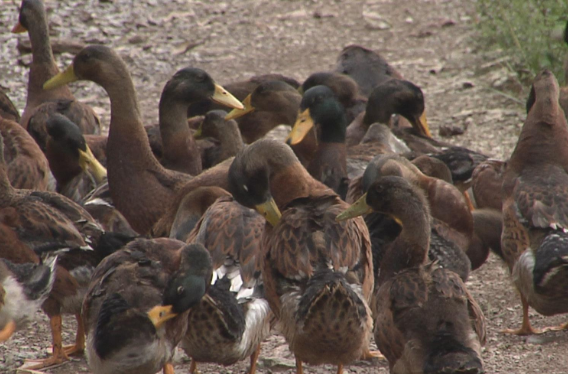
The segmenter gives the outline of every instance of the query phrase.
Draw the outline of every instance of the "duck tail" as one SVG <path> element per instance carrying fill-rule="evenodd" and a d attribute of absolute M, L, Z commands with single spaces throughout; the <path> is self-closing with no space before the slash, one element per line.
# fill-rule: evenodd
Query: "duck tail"
<path fill-rule="evenodd" d="M 341 326 L 334 326 L 342 323 L 348 324 L 355 319 L 363 323 L 370 318 L 370 309 L 361 294 L 360 285 L 348 283 L 345 274 L 327 269 L 318 272 L 312 276 L 302 297 L 299 304 L 297 315 L 300 320 L 304 322 L 304 328 L 309 328 L 314 317 L 325 326 L 332 326 L 336 329 L 341 329 Z"/>
<path fill-rule="evenodd" d="M 479 374 L 484 373 L 481 359 L 477 353 L 472 349 L 465 346 L 454 338 L 449 332 L 439 332 L 433 339 L 429 347 L 423 372 L 426 374 Z"/>
<path fill-rule="evenodd" d="M 568 284 L 568 233 L 562 230 L 553 230 L 543 241 L 537 251 L 535 257 L 535 261 L 533 271 L 533 280 L 536 292 L 545 293 L 554 285 L 564 285 Z"/>

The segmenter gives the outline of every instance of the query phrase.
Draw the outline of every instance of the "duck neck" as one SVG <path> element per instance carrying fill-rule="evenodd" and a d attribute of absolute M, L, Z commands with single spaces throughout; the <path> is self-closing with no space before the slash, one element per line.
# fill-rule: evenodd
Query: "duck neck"
<path fill-rule="evenodd" d="M 240 132 L 237 123 L 233 121 L 231 121 L 227 123 L 226 122 L 223 130 L 217 132 L 217 137 L 220 143 L 221 151 L 220 159 L 223 160 L 236 155 L 238 152 L 244 148 L 244 143 Z"/>
<path fill-rule="evenodd" d="M 112 171 L 112 164 L 119 164 L 132 168 L 146 168 L 150 166 L 161 169 L 161 166 L 152 154 L 147 135 L 143 127 L 135 89 L 129 73 L 122 61 L 114 63 L 115 71 L 105 75 L 101 81 L 96 82 L 104 88 L 109 96 L 111 107 L 111 116 L 107 149 L 107 153 L 109 165 L 109 175 Z"/>
<path fill-rule="evenodd" d="M 273 198 L 280 209 L 284 208 L 292 201 L 298 198 L 310 197 L 311 187 L 310 181 L 314 181 L 312 177 L 294 156 L 294 160 L 281 159 L 281 156 L 276 153 L 272 153 L 267 159 L 271 171 L 270 180 L 270 188 Z M 286 189 L 281 187 L 286 185 Z"/>
<path fill-rule="evenodd" d="M 37 22 L 30 22 L 28 33 L 30 39 L 32 52 L 32 61 L 29 74 L 28 83 L 28 91 L 27 104 L 36 105 L 44 101 L 57 97 L 73 99 L 73 97 L 67 85 L 66 85 L 47 91 L 42 88 L 45 81 L 54 76 L 59 72 L 53 57 L 48 31 L 48 27 L 45 12 L 43 12 L 42 17 L 38 17 Z"/>
<path fill-rule="evenodd" d="M 382 262 L 379 275 L 379 284 L 381 284 L 395 275 L 402 270 L 423 265 L 426 261 L 430 238 L 430 219 L 428 210 L 422 209 L 408 209 L 408 207 L 400 209 L 397 213 L 397 217 L 402 223 L 402 229 L 399 235 L 388 249 Z"/>
<path fill-rule="evenodd" d="M 63 186 L 67 185 L 71 180 L 81 173 L 82 170 L 75 160 L 69 160 L 72 156 L 59 149 L 61 149 L 57 145 L 53 145 L 48 142 L 45 153 L 48 160 L 50 169 L 57 182 L 58 191 Z"/>
<path fill-rule="evenodd" d="M 179 171 L 195 175 L 199 174 L 202 170 L 201 155 L 191 134 L 187 122 L 187 104 L 182 103 L 172 100 L 168 100 L 167 96 L 162 95 L 159 106 L 159 122 L 163 148 L 163 158 L 165 159 L 167 167 Z"/>

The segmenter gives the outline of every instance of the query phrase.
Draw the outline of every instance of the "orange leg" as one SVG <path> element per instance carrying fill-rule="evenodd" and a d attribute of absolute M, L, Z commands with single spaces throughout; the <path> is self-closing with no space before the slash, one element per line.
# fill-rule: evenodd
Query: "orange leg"
<path fill-rule="evenodd" d="M 84 351 L 85 345 L 85 332 L 83 320 L 80 314 L 75 315 L 78 327 L 76 335 L 76 340 L 74 345 L 66 346 L 63 347 L 64 352 L 69 356 L 82 355 Z"/>
<path fill-rule="evenodd" d="M 568 330 L 568 322 L 565 323 L 558 326 L 547 327 L 543 329 L 543 332 L 554 331 L 559 331 Z"/>
<path fill-rule="evenodd" d="M 170 363 L 166 363 L 163 368 L 163 374 L 174 374 L 174 368 L 172 364 Z"/>
<path fill-rule="evenodd" d="M 3 342 L 8 340 L 15 331 L 16 329 L 16 325 L 14 321 L 10 320 L 0 332 L 0 342 Z"/>
<path fill-rule="evenodd" d="M 523 311 L 523 319 L 521 328 L 516 330 L 512 329 L 508 329 L 502 330 L 502 333 L 517 335 L 527 335 L 540 334 L 544 332 L 543 330 L 533 329 L 530 323 L 529 316 L 529 306 L 528 302 L 525 297 L 521 295 L 521 299 Z"/>
<path fill-rule="evenodd" d="M 343 364 L 339 364 L 338 366 L 337 373 L 338 374 L 343 374 Z"/>
<path fill-rule="evenodd" d="M 297 368 L 296 374 L 303 374 L 303 372 L 302 361 L 297 358 L 296 359 L 296 370 Z"/>
<path fill-rule="evenodd" d="M 257 348 L 253 353 L 250 358 L 250 368 L 248 374 L 255 374 L 256 370 L 257 361 L 260 354 L 260 343 L 257 347 Z"/>
<path fill-rule="evenodd" d="M 52 356 L 46 359 L 38 360 L 34 360 L 26 361 L 23 366 L 18 369 L 25 370 L 36 370 L 59 364 L 69 360 L 69 359 L 62 347 L 62 320 L 61 315 L 55 315 L 50 318 L 50 324 L 52 332 L 53 346 L 53 352 Z"/>
<path fill-rule="evenodd" d="M 192 358 L 189 371 L 190 373 L 191 374 L 197 374 L 200 372 L 197 369 L 197 363 L 195 359 L 193 358 Z"/>

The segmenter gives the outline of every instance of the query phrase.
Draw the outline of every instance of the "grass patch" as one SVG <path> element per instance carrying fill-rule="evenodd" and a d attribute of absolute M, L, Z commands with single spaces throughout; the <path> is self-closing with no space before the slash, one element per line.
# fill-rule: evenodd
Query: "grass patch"
<path fill-rule="evenodd" d="M 568 0 L 477 0 L 477 8 L 480 19 L 480 29 L 484 43 L 492 45 L 496 45 L 503 49 L 505 54 L 511 56 L 511 68 L 516 71 L 522 81 L 532 80 L 537 73 L 544 68 L 551 69 L 560 82 L 564 81 L 563 63 L 568 53 L 568 46 L 558 38 L 558 36 L 562 36 L 568 20 Z M 552 38 L 555 33 L 557 38 Z"/>

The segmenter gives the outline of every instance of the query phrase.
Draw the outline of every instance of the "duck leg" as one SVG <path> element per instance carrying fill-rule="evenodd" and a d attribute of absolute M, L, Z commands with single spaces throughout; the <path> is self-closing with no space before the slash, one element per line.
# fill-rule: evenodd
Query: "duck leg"
<path fill-rule="evenodd" d="M 248 374 L 255 374 L 256 370 L 257 361 L 260 354 L 260 344 L 259 344 L 256 349 L 253 353 L 250 358 L 250 368 Z"/>
<path fill-rule="evenodd" d="M 303 372 L 302 361 L 297 358 L 296 359 L 296 370 L 297 368 L 296 374 L 303 374 Z"/>
<path fill-rule="evenodd" d="M 166 363 L 163 368 L 163 374 L 174 374 L 174 368 L 172 364 L 170 363 Z"/>
<path fill-rule="evenodd" d="M 50 324 L 52 332 L 53 348 L 52 356 L 46 359 L 36 360 L 28 360 L 18 369 L 27 370 L 36 370 L 59 364 L 69 360 L 69 359 L 62 346 L 62 319 L 60 314 L 57 314 L 50 317 Z"/>
<path fill-rule="evenodd" d="M 192 358 L 189 371 L 190 374 L 200 374 L 200 373 L 197 368 L 197 363 L 195 359 L 193 358 Z"/>
<path fill-rule="evenodd" d="M 8 340 L 15 331 L 16 329 L 16 325 L 14 321 L 10 320 L 0 332 L 0 342 L 3 342 Z"/>
<path fill-rule="evenodd" d="M 339 364 L 337 370 L 337 374 L 343 374 L 343 364 Z"/>
<path fill-rule="evenodd" d="M 80 314 L 75 315 L 78 327 L 77 330 L 75 344 L 73 345 L 63 347 L 64 352 L 69 356 L 74 355 L 80 355 L 84 352 L 85 344 L 85 332 L 83 320 Z"/>
<path fill-rule="evenodd" d="M 568 330 L 568 322 L 565 323 L 558 326 L 555 326 L 547 327 L 543 329 L 543 332 L 554 331 L 559 331 Z"/>
<path fill-rule="evenodd" d="M 528 302 L 522 294 L 521 299 L 523 311 L 523 319 L 521 328 L 516 330 L 514 329 L 508 329 L 502 330 L 502 333 L 508 334 L 519 335 L 524 336 L 522 335 L 527 335 L 540 334 L 544 332 L 543 330 L 535 329 L 531 326 L 529 316 L 529 306 Z"/>

